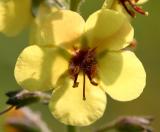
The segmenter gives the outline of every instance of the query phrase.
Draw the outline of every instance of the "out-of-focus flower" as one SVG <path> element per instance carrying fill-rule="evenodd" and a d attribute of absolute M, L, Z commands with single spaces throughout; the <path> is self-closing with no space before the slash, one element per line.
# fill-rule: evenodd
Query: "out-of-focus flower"
<path fill-rule="evenodd" d="M 35 21 L 35 27 L 33 27 L 31 43 L 37 45 L 32 45 L 24 49 L 18 58 L 15 68 L 15 77 L 18 83 L 25 89 L 33 91 L 39 90 L 42 91 L 53 89 L 53 94 L 49 106 L 51 111 L 55 118 L 64 123 L 71 125 L 84 126 L 93 123 L 103 115 L 106 105 L 106 97 L 105 92 L 109 94 L 113 98 L 120 101 L 128 101 L 137 98 L 142 92 L 145 85 L 145 72 L 141 63 L 132 51 L 123 50 L 125 49 L 133 39 L 133 29 L 126 17 L 122 13 L 112 10 L 106 9 L 102 9 L 90 15 L 85 24 L 84 19 L 77 13 L 67 10 L 60 10 L 51 14 L 39 16 Z"/>
<path fill-rule="evenodd" d="M 115 128 L 121 132 L 153 132 L 153 130 L 150 125 L 151 125 L 151 121 L 154 119 L 150 117 L 145 117 L 131 116 L 127 116 L 125 117 L 120 117 L 115 123 Z"/>
<path fill-rule="evenodd" d="M 18 109 L 13 109 L 5 115 L 5 117 L 4 132 L 50 132 L 50 131 L 45 123 L 46 122 L 43 122 L 39 114 L 37 113 L 35 113 L 28 108 L 25 107 L 20 109 L 16 110 Z"/>
<path fill-rule="evenodd" d="M 1 32 L 8 36 L 14 36 L 16 35 L 30 24 L 30 22 L 32 19 L 32 10 L 31 8 L 32 0 L 0 0 L 0 32 Z"/>
<path fill-rule="evenodd" d="M 151 126 L 151 122 L 153 121 L 153 117 L 149 117 L 148 115 L 148 117 L 138 116 L 123 116 L 121 117 L 120 117 L 107 124 L 107 125 L 100 128 L 95 131 L 96 132 L 102 132 L 113 129 L 118 130 L 120 132 L 153 132 L 153 128 Z"/>
<path fill-rule="evenodd" d="M 44 103 L 44 104 L 48 103 L 50 99 L 50 95 L 48 95 L 48 94 L 37 91 L 35 92 L 30 92 L 26 90 L 21 90 L 23 91 L 11 91 L 7 93 L 6 94 L 8 98 L 7 102 L 6 103 L 6 104 L 11 105 L 11 106 L 16 108 L 17 109 L 21 108 L 22 107 L 27 106 L 31 104 L 41 102 L 39 103 Z M 6 111 L 2 112 L 4 111 L 1 112 L 3 113 Z"/>
<path fill-rule="evenodd" d="M 8 36 L 14 36 L 21 32 L 24 29 L 31 26 L 33 21 L 37 16 L 37 15 L 42 14 L 43 14 L 44 9 L 46 11 L 53 10 L 57 9 L 56 5 L 63 7 L 59 1 L 55 2 L 56 1 L 47 1 L 49 2 L 42 0 L 0 0 L 0 32 L 1 32 Z"/>

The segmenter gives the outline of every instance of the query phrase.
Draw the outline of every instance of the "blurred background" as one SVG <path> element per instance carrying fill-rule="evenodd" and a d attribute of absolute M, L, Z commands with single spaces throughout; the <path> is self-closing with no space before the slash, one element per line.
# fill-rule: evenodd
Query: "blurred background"
<path fill-rule="evenodd" d="M 106 111 L 103 117 L 94 124 L 92 126 L 86 127 L 81 128 L 81 132 L 89 132 L 98 126 L 100 126 L 114 119 L 118 116 L 125 115 L 151 115 L 156 119 L 153 123 L 153 127 L 155 130 L 155 132 L 159 132 L 160 128 L 160 80 L 160 32 L 160 1 L 156 0 L 151 0 L 147 3 L 142 8 L 149 12 L 149 16 L 147 17 L 139 15 L 133 20 L 133 24 L 135 29 L 135 37 L 138 41 L 138 46 L 135 51 L 138 57 L 142 62 L 145 68 L 147 75 L 147 84 L 145 89 L 142 95 L 137 99 L 133 101 L 129 102 L 119 102 L 115 101 L 108 97 L 108 102 Z M 1 34 L 0 35 L 0 111 L 6 108 L 5 102 L 7 99 L 5 93 L 11 90 L 20 89 L 16 82 L 13 74 L 15 62 L 17 57 L 24 47 L 26 47 L 28 40 L 28 31 L 26 31 L 15 37 L 9 38 Z M 41 111 L 42 116 L 48 123 L 50 128 L 55 132 L 65 132 L 65 126 L 53 118 L 49 111 L 47 106 L 43 107 L 39 104 L 35 104 L 30 106 L 36 111 Z M 91 13 L 101 7 L 103 0 L 87 0 L 82 6 L 81 9 L 81 14 L 86 18 Z M 0 117 L 0 130 L 2 130 L 3 122 L 3 117 Z"/>

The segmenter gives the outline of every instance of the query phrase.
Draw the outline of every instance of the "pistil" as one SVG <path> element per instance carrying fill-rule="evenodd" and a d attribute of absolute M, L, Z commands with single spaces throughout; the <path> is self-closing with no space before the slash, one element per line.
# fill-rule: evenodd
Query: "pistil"
<path fill-rule="evenodd" d="M 83 72 L 83 100 L 86 100 L 85 91 L 85 72 Z"/>

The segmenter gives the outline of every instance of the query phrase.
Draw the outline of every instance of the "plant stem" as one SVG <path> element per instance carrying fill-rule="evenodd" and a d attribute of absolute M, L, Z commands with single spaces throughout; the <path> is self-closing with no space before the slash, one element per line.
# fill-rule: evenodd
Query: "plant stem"
<path fill-rule="evenodd" d="M 70 0 L 70 10 L 75 11 L 77 11 L 81 2 L 83 1 L 81 0 Z"/>
<path fill-rule="evenodd" d="M 67 126 L 67 132 L 77 132 L 76 129 L 76 127 L 74 126 Z"/>

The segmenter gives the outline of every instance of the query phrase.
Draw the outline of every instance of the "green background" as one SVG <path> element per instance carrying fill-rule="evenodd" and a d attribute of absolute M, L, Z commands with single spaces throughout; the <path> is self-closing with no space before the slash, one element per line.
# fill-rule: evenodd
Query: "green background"
<path fill-rule="evenodd" d="M 160 50 L 159 52 L 160 46 L 160 2 L 157 0 L 151 0 L 142 7 L 147 10 L 148 10 L 150 15 L 148 17 L 137 15 L 137 18 L 133 20 L 133 25 L 135 29 L 135 37 L 138 41 L 138 46 L 135 52 L 140 60 L 141 60 L 145 68 L 147 75 L 147 84 L 145 89 L 141 97 L 133 101 L 129 102 L 121 102 L 115 101 L 108 97 L 108 102 L 106 111 L 103 117 L 94 124 L 92 126 L 80 128 L 81 132 L 89 132 L 98 126 L 100 126 L 121 115 L 152 115 L 155 119 L 153 126 L 156 132 L 160 131 L 160 58 Z M 20 87 L 16 83 L 13 74 L 15 62 L 17 57 L 22 50 L 27 46 L 28 38 L 28 31 L 26 31 L 15 37 L 9 38 L 1 34 L 0 37 L 0 111 L 7 107 L 5 104 L 6 99 L 5 93 L 10 90 L 18 89 Z M 42 115 L 49 125 L 49 127 L 53 129 L 54 132 L 65 132 L 65 126 L 53 118 L 49 111 L 47 107 L 43 107 L 39 104 L 35 104 L 31 106 L 34 110 L 42 112 Z M 83 16 L 87 17 L 91 13 L 100 7 L 103 0 L 86 0 L 86 2 L 82 5 L 81 12 Z M 3 123 L 3 117 L 0 117 L 0 130 Z"/>

